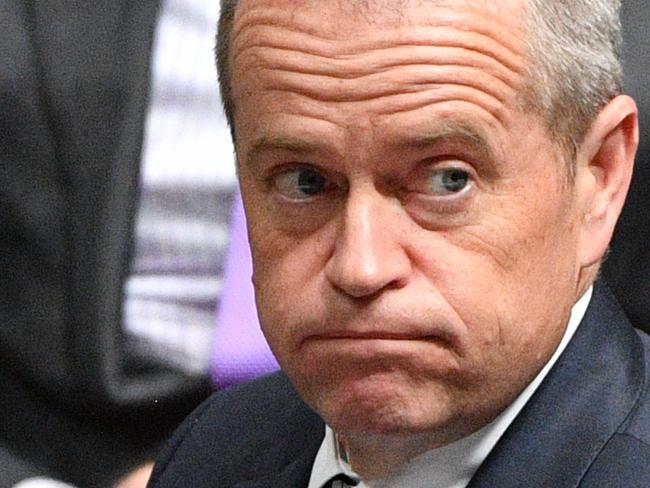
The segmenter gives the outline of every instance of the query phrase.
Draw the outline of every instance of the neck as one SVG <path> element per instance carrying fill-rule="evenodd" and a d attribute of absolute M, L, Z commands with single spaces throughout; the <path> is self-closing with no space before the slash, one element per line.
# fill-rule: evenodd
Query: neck
<path fill-rule="evenodd" d="M 371 480 L 385 477 L 395 472 L 403 465 L 412 459 L 426 452 L 454 441 L 455 439 L 440 440 L 437 435 L 435 441 L 430 434 L 396 435 L 364 435 L 353 434 L 351 435 L 341 435 L 337 436 L 341 457 L 348 462 L 354 472 L 360 475 L 364 480 Z"/>

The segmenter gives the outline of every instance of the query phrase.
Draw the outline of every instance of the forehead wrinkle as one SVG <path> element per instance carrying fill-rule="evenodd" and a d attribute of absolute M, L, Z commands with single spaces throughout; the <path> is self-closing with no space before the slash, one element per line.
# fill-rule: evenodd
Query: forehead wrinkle
<path fill-rule="evenodd" d="M 461 48 L 419 47 L 415 49 L 392 48 L 370 53 L 365 53 L 356 58 L 336 59 L 325 58 L 295 50 L 288 51 L 265 47 L 247 48 L 245 52 L 240 53 L 243 59 L 237 65 L 237 71 L 246 72 L 258 70 L 261 76 L 252 78 L 261 82 L 266 89 L 299 93 L 321 101 L 354 101 L 369 100 L 401 93 L 412 93 L 449 84 L 472 87 L 504 103 L 518 90 L 520 79 L 488 55 L 471 55 Z M 393 70 L 398 71 L 398 76 L 391 77 Z"/>
<path fill-rule="evenodd" d="M 464 31 L 470 23 L 465 15 L 465 23 L 449 27 L 452 18 L 459 17 L 454 13 L 436 26 L 415 27 L 406 33 L 382 32 L 371 39 L 333 40 L 314 34 L 312 29 L 292 29 L 287 31 L 275 24 L 251 25 L 248 34 L 240 30 L 242 36 L 233 50 L 233 62 L 237 71 L 249 73 L 255 69 L 264 70 L 259 77 L 252 76 L 259 81 L 264 78 L 263 86 L 270 91 L 285 92 L 319 101 L 344 103 L 393 97 L 404 99 L 403 95 L 427 94 L 399 110 L 409 110 L 408 105 L 419 105 L 421 99 L 436 100 L 436 92 L 444 92 L 446 88 L 453 85 L 468 97 L 467 101 L 482 101 L 483 106 L 502 122 L 499 103 L 503 103 L 520 88 L 523 61 L 519 54 L 502 49 L 498 42 L 484 34 Z M 382 79 L 390 70 L 409 69 L 413 79 L 411 85 L 401 86 L 398 82 Z M 490 32 L 480 21 L 477 26 L 478 32 Z M 435 80 L 431 69 L 443 75 Z M 259 11 L 258 15 L 271 15 L 266 11 Z M 400 72 L 397 79 L 404 78 Z"/>
<path fill-rule="evenodd" d="M 474 32 L 467 32 L 461 29 L 449 27 L 433 27 L 410 33 L 408 37 L 387 34 L 381 38 L 375 40 L 365 39 L 356 41 L 352 40 L 343 40 L 323 41 L 300 32 L 290 31 L 288 32 L 273 26 L 266 28 L 256 28 L 255 32 L 248 33 L 240 38 L 241 42 L 233 43 L 232 58 L 233 64 L 248 51 L 258 49 L 270 49 L 319 58 L 332 62 L 342 62 L 360 58 L 379 58 L 402 51 L 403 57 L 407 50 L 415 50 L 420 53 L 425 52 L 425 48 L 438 49 L 448 48 L 490 59 L 494 65 L 499 66 L 505 71 L 520 76 L 524 71 L 522 57 L 499 50 L 500 45 L 491 38 Z M 459 33 L 463 34 L 462 38 L 457 37 Z"/>
<path fill-rule="evenodd" d="M 467 104 L 474 107 L 478 105 L 496 124 L 506 128 L 509 124 L 509 117 L 502 104 L 478 91 L 470 88 L 464 90 L 464 98 L 459 97 L 457 92 L 454 97 L 446 92 L 450 91 L 444 88 L 432 90 L 418 94 L 417 98 L 412 99 L 410 95 L 397 95 L 393 96 L 390 104 L 378 104 L 376 109 L 372 108 L 371 111 L 378 116 L 388 116 L 404 114 L 417 111 L 424 108 L 430 108 L 438 104 Z M 456 92 L 464 89 L 458 86 L 453 88 Z"/>
<path fill-rule="evenodd" d="M 354 78 L 342 78 L 328 74 L 315 74 L 305 70 L 280 70 L 276 68 L 259 68 L 262 87 L 266 89 L 302 94 L 315 100 L 329 102 L 369 101 L 404 94 L 414 94 L 429 90 L 437 90 L 451 86 L 476 90 L 502 104 L 506 104 L 516 93 L 516 89 L 476 67 L 455 65 L 408 65 L 395 67 L 378 72 L 360 75 Z"/>
<path fill-rule="evenodd" d="M 301 18 L 299 26 L 294 15 L 281 9 L 259 8 L 245 12 L 236 20 L 231 37 L 231 60 L 236 60 L 239 52 L 247 47 L 266 46 L 312 54 L 334 59 L 355 56 L 368 51 L 377 51 L 385 48 L 422 46 L 459 47 L 489 55 L 514 73 L 523 73 L 522 33 L 519 28 L 513 33 L 504 28 L 504 24 L 483 15 L 451 10 L 425 25 L 407 25 L 407 34 L 386 28 L 377 31 L 360 29 L 351 35 L 338 29 L 329 36 L 322 31 L 328 23 L 318 16 L 314 19 Z M 466 38 L 459 40 L 455 35 L 462 32 Z"/>
<path fill-rule="evenodd" d="M 278 88 L 268 90 L 269 94 L 277 93 L 286 94 L 301 102 L 302 109 L 298 112 L 293 111 L 291 104 L 279 106 L 275 110 L 280 110 L 288 115 L 304 116 L 328 122 L 343 129 L 353 120 L 357 118 L 357 104 L 364 103 L 363 109 L 370 117 L 403 114 L 420 109 L 432 107 L 437 104 L 443 104 L 447 106 L 451 103 L 460 104 L 467 104 L 469 108 L 478 107 L 498 125 L 505 127 L 509 126 L 510 116 L 503 104 L 493 97 L 473 88 L 456 85 L 452 88 L 448 86 L 437 86 L 431 89 L 422 89 L 418 92 L 408 93 L 402 88 L 391 94 L 369 100 L 351 101 L 337 101 L 335 106 L 321 105 L 321 97 L 293 91 L 288 91 Z"/>
<path fill-rule="evenodd" d="M 230 36 L 230 42 L 233 46 L 242 34 L 253 28 L 272 27 L 282 28 L 285 32 L 293 32 L 297 34 L 305 34 L 321 41 L 333 41 L 337 39 L 337 35 L 333 32 L 328 36 L 323 31 L 323 20 L 316 22 L 312 19 L 303 18 L 299 26 L 296 23 L 296 12 L 281 8 L 264 6 L 249 8 L 248 10 L 241 8 L 237 9 Z"/>
<path fill-rule="evenodd" d="M 506 125 L 507 111 L 504 102 L 519 89 L 523 75 L 522 31 L 517 24 L 507 24 L 494 14 L 467 9 L 455 10 L 449 6 L 426 11 L 423 16 L 411 16 L 412 22 L 381 22 L 381 17 L 374 23 L 352 16 L 355 30 L 346 29 L 348 16 L 343 18 L 343 25 L 335 25 L 335 32 L 326 12 L 321 16 L 320 11 L 303 9 L 300 2 L 295 9 L 264 7 L 241 9 L 235 23 L 234 40 L 231 44 L 231 61 L 235 73 L 241 73 L 240 80 L 258 85 L 250 88 L 234 83 L 234 96 L 249 94 L 260 88 L 269 93 L 286 93 L 303 102 L 334 102 L 332 110 L 341 105 L 369 101 L 370 113 L 405 112 L 437 102 L 455 102 L 479 105 L 502 125 Z M 403 85 L 381 77 L 393 69 L 402 69 L 410 67 L 415 82 Z M 433 68 L 444 76 L 436 78 L 422 71 Z M 402 73 L 396 71 L 394 79 L 403 79 Z M 405 10 L 404 20 L 414 12 Z M 254 74 L 255 69 L 265 70 Z"/>
<path fill-rule="evenodd" d="M 519 85 L 519 79 L 516 74 L 489 55 L 461 46 L 407 45 L 362 52 L 356 57 L 350 56 L 334 58 L 295 49 L 258 44 L 237 53 L 244 65 L 253 65 L 257 68 L 317 75 L 340 79 L 358 79 L 378 73 L 385 73 L 391 69 L 409 66 L 461 66 L 478 69 L 494 77 L 503 84 L 515 87 Z M 246 58 L 251 61 L 246 64 Z"/>
<path fill-rule="evenodd" d="M 327 87 L 323 82 L 323 76 L 300 73 L 276 73 L 263 82 L 264 89 L 268 92 L 285 93 L 304 97 L 321 102 L 343 103 L 354 102 L 377 102 L 392 98 L 402 100 L 407 96 L 414 97 L 428 92 L 432 99 L 444 102 L 443 93 L 448 94 L 451 89 L 455 89 L 457 93 L 447 95 L 447 99 L 467 97 L 466 102 L 477 101 L 494 110 L 498 110 L 498 106 L 508 103 L 507 97 L 492 88 L 498 81 L 492 77 L 490 83 L 485 80 L 479 83 L 482 73 L 477 73 L 477 69 L 468 69 L 461 78 L 456 67 L 456 72 L 446 77 L 440 77 L 433 82 L 426 79 L 413 79 L 407 83 L 403 80 L 385 79 L 385 75 L 371 75 L 363 79 L 351 80 L 330 79 Z M 439 96 L 434 96 L 437 91 Z"/>

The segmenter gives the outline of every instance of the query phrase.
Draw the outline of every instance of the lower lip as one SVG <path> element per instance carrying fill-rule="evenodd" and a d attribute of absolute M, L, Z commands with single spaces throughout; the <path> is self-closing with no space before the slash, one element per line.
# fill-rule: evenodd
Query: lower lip
<path fill-rule="evenodd" d="M 336 341 L 425 341 L 440 340 L 440 338 L 436 336 L 401 336 L 397 335 L 365 336 L 350 336 L 346 335 L 340 336 L 334 335 L 330 336 L 324 335 L 326 336 L 313 336 L 317 339 Z"/>
<path fill-rule="evenodd" d="M 451 348 L 449 342 L 444 340 L 437 336 L 424 336 L 410 337 L 406 338 L 402 337 L 397 338 L 393 337 L 373 336 L 352 337 L 346 336 L 339 337 L 323 336 L 316 336 L 310 338 L 305 341 L 317 344 L 327 347 L 360 348 L 379 348 L 383 349 L 390 348 L 413 347 L 424 345 L 434 345 L 438 347 Z"/>
<path fill-rule="evenodd" d="M 350 368 L 358 372 L 366 371 L 366 367 L 381 370 L 397 368 L 403 368 L 415 370 L 421 369 L 446 371 L 454 366 L 459 355 L 452 345 L 436 336 L 424 336 L 405 339 L 399 339 L 380 337 L 313 337 L 303 343 L 303 347 L 300 356 L 319 370 L 333 361 L 345 369 Z"/>
<path fill-rule="evenodd" d="M 320 335 L 316 336 L 312 336 L 306 340 L 329 341 L 379 341 L 402 342 L 431 342 L 442 343 L 447 341 L 437 335 L 409 336 L 390 335 L 380 336 L 354 336 L 344 335 L 340 336 L 334 335 Z"/>

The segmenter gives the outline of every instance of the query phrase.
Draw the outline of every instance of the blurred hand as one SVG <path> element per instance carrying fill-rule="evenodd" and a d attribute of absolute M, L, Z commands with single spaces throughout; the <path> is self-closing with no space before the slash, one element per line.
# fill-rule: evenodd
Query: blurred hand
<path fill-rule="evenodd" d="M 53 479 L 40 477 L 26 479 L 12 486 L 12 488 L 76 488 L 73 486 Z"/>
<path fill-rule="evenodd" d="M 120 480 L 114 488 L 145 488 L 151 474 L 153 467 L 153 463 L 149 463 L 142 466 L 133 471 Z"/>

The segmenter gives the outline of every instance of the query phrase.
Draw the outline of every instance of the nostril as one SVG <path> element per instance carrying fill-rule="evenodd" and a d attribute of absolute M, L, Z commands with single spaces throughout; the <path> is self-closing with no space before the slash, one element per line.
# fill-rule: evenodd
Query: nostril
<path fill-rule="evenodd" d="M 328 280 L 335 289 L 353 298 L 371 297 L 386 290 L 397 289 L 406 285 L 410 268 L 410 264 L 405 256 L 401 253 L 392 255 L 382 254 L 380 259 L 369 259 L 367 255 L 365 260 L 348 260 L 342 259 L 340 254 L 332 257 L 326 270 Z"/>

